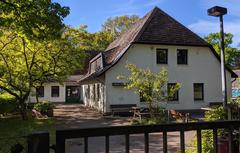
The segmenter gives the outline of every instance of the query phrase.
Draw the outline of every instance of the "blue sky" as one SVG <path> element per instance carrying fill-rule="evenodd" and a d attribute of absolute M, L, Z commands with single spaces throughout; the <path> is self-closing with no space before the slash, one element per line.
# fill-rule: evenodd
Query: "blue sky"
<path fill-rule="evenodd" d="M 211 32 L 219 32 L 219 19 L 215 17 L 211 17 L 207 15 L 207 9 L 211 7 L 217 5 L 229 8 L 228 9 L 228 14 L 224 16 L 225 30 L 226 32 L 230 32 L 234 34 L 234 42 L 233 46 L 236 47 L 236 46 L 240 47 L 240 0 L 53 0 L 64 6 L 69 6 L 71 10 L 69 16 L 65 18 L 64 22 L 68 25 L 70 25 L 73 27 L 78 27 L 82 24 L 88 25 L 88 30 L 91 32 L 95 32 L 101 29 L 102 23 L 109 17 L 124 15 L 131 15 L 135 14 L 142 17 L 144 15 L 156 6 L 157 6 L 164 11 L 173 17 L 196 33 L 203 37 L 204 36 Z"/>

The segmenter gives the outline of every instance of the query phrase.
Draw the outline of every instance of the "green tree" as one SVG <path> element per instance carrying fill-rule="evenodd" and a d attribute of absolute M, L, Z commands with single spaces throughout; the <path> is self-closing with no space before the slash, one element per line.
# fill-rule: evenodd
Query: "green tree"
<path fill-rule="evenodd" d="M 226 64 L 230 66 L 231 68 L 235 69 L 240 68 L 240 51 L 236 48 L 231 47 L 233 36 L 231 33 L 225 33 L 225 41 L 224 39 L 225 47 L 225 56 Z M 205 40 L 212 45 L 219 55 L 220 55 L 221 48 L 220 45 L 221 40 L 220 37 L 220 33 L 210 33 L 208 36 L 204 37 Z"/>
<path fill-rule="evenodd" d="M 130 26 L 139 20 L 140 18 L 139 16 L 135 15 L 127 16 L 129 15 L 125 15 L 123 16 L 117 16 L 113 18 L 109 18 L 103 23 L 102 27 L 102 31 L 106 31 L 111 32 L 111 33 L 114 37 L 115 38 L 125 31 L 130 28 Z"/>
<path fill-rule="evenodd" d="M 5 27 L 10 28 L 20 35 L 25 36 L 30 39 L 36 38 L 41 39 L 53 38 L 60 37 L 63 27 L 64 29 L 64 25 L 62 22 L 63 18 L 69 14 L 69 7 L 63 7 L 58 3 L 53 2 L 50 0 L 0 0 L 0 28 Z"/>
<path fill-rule="evenodd" d="M 72 28 L 68 27 L 66 33 L 70 36 L 72 36 L 68 38 L 73 42 L 75 46 L 77 46 L 83 50 L 93 50 L 104 51 L 107 47 L 113 40 L 113 36 L 110 32 L 104 31 L 100 31 L 95 33 L 91 33 L 87 31 L 87 27 L 86 25 L 82 25 L 78 28 Z"/>
<path fill-rule="evenodd" d="M 77 28 L 67 27 L 67 32 L 70 36 L 71 34 L 71 39 L 74 43 L 77 46 L 83 50 L 93 50 L 104 51 L 113 40 L 123 32 L 127 30 L 132 24 L 139 20 L 139 17 L 135 15 L 131 15 L 133 16 L 118 16 L 114 18 L 108 18 L 106 22 L 102 25 L 102 29 L 100 31 L 93 33 L 88 32 L 87 29 L 87 25 L 81 25 L 81 26 Z"/>
<path fill-rule="evenodd" d="M 174 86 L 173 86 L 169 89 L 167 88 L 168 80 L 168 74 L 166 69 L 162 68 L 158 73 L 154 73 L 149 69 L 142 69 L 133 64 L 127 64 L 126 67 L 130 72 L 130 76 L 118 76 L 118 79 L 123 80 L 126 82 L 126 89 L 130 90 L 134 89 L 137 94 L 142 95 L 142 98 L 145 100 L 150 111 L 150 114 L 153 118 L 154 114 L 154 108 L 158 108 L 159 106 L 159 102 L 165 102 L 175 94 L 177 90 L 179 90 L 181 85 L 178 83 Z"/>
<path fill-rule="evenodd" d="M 73 45 L 69 38 L 70 36 L 66 34 L 61 37 L 61 39 L 45 41 L 40 43 L 40 42 L 32 40 L 30 41 L 24 37 L 22 37 L 8 29 L 5 29 L 4 34 L 0 38 L 0 88 L 6 92 L 14 96 L 19 107 L 18 107 L 23 119 L 27 119 L 26 102 L 29 95 L 32 89 L 40 85 L 44 82 L 52 81 L 61 82 L 70 74 L 75 70 L 81 68 L 83 61 L 84 56 L 78 48 Z"/>

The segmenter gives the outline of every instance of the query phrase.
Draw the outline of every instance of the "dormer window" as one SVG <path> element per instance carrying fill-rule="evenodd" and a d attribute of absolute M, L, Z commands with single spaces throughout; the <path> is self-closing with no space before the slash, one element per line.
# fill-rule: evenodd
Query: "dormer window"
<path fill-rule="evenodd" d="M 91 73 L 92 73 L 96 72 L 100 70 L 102 66 L 102 65 L 101 61 L 102 63 L 101 57 L 98 57 L 98 58 L 91 62 L 90 67 Z"/>

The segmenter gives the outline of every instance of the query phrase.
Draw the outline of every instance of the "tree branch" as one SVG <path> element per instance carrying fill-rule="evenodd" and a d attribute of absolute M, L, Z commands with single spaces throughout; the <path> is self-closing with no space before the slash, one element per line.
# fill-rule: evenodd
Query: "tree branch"
<path fill-rule="evenodd" d="M 0 85 L 0 88 L 12 95 L 18 99 L 20 99 L 20 98 L 17 94 L 13 92 L 9 89 L 5 87 Z"/>

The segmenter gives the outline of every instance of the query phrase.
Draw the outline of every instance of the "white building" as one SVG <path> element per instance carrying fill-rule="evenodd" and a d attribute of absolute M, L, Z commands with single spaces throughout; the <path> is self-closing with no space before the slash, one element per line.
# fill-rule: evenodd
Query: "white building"
<path fill-rule="evenodd" d="M 36 94 L 38 94 L 38 99 L 40 102 L 46 100 L 50 102 L 71 103 L 83 103 L 83 91 L 81 86 L 78 82 L 79 78 L 80 78 L 85 74 L 87 73 L 88 69 L 88 63 L 95 55 L 100 52 L 91 50 L 92 51 L 85 51 L 86 55 L 87 53 L 87 57 L 85 60 L 87 64 L 86 65 L 83 69 L 75 72 L 75 74 L 71 75 L 62 83 L 61 84 L 57 82 L 51 82 L 43 84 L 43 86 L 36 88 L 38 89 L 33 89 L 28 99 L 29 102 L 35 102 L 37 101 Z"/>
<path fill-rule="evenodd" d="M 133 104 L 144 107 L 145 103 L 140 101 L 140 96 L 134 92 L 127 90 L 121 85 L 124 83 L 117 79 L 117 76 L 122 75 L 128 75 L 128 71 L 125 67 L 126 63 L 136 64 L 138 67 L 151 69 L 153 72 L 157 72 L 164 66 L 168 71 L 169 83 L 174 83 L 178 82 L 182 84 L 181 88 L 176 95 L 174 101 L 169 101 L 166 107 L 179 110 L 196 109 L 210 105 L 208 103 L 221 102 L 222 100 L 220 64 L 220 59 L 213 47 L 197 35 L 158 8 L 155 8 L 145 16 L 117 39 L 109 45 L 105 52 L 100 53 L 89 62 L 89 66 L 88 73 L 83 77 L 80 80 L 83 90 L 83 101 L 85 105 L 92 106 L 103 112 L 110 112 L 110 105 Z M 231 98 L 231 78 L 237 77 L 235 73 L 231 70 L 227 68 L 226 72 L 227 80 L 228 98 Z"/>
<path fill-rule="evenodd" d="M 37 101 L 36 96 L 37 93 L 39 101 L 43 101 L 46 100 L 50 102 L 57 102 L 76 103 L 82 103 L 82 91 L 81 87 L 77 82 L 77 81 L 81 75 L 72 75 L 68 77 L 68 79 L 61 84 L 57 82 L 52 82 L 43 84 L 43 86 L 36 88 L 38 89 L 33 89 L 33 91 L 30 95 L 29 98 L 29 102 L 35 102 Z"/>

